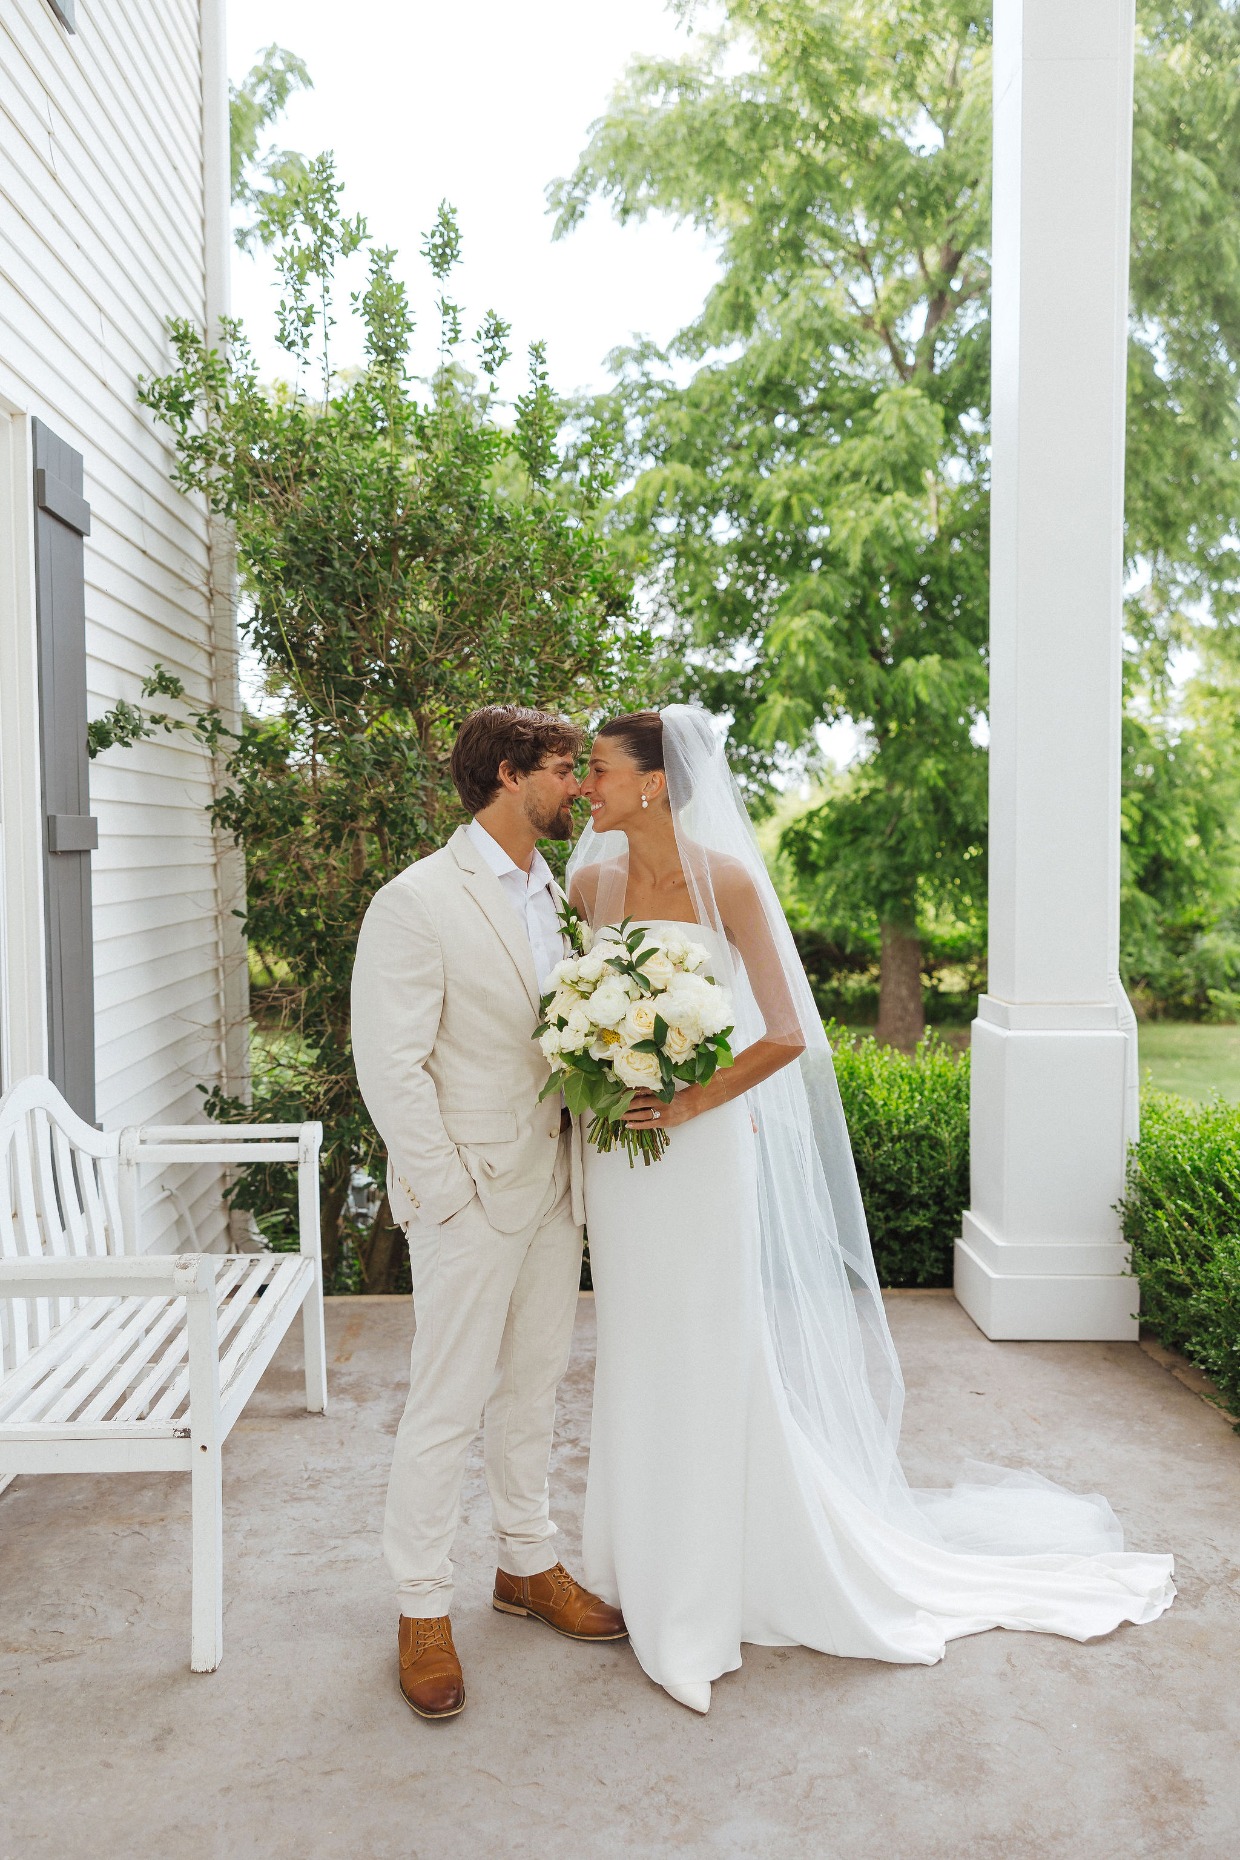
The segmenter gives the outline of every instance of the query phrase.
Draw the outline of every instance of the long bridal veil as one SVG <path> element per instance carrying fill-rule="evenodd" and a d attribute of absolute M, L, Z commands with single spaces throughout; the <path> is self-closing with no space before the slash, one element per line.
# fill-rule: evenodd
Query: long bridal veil
<path fill-rule="evenodd" d="M 727 953 L 725 971 L 715 975 L 734 995 L 737 1049 L 764 1037 L 798 1045 L 800 1055 L 748 1094 L 757 1143 L 762 1284 L 769 1338 L 792 1416 L 828 1482 L 844 1488 L 888 1524 L 941 1547 L 987 1555 L 1092 1554 L 1122 1550 L 1122 1532 L 1105 1498 L 1072 1494 L 1031 1473 L 972 1465 L 952 1488 L 914 1493 L 905 1480 L 898 1453 L 904 1386 L 880 1293 L 830 1048 L 805 974 L 739 791 L 707 714 L 679 704 L 662 711 L 666 779 L 679 850 L 695 916 Z M 596 928 L 623 916 L 627 876 L 627 837 L 586 828 L 569 864 L 569 883 L 584 877 Z"/>

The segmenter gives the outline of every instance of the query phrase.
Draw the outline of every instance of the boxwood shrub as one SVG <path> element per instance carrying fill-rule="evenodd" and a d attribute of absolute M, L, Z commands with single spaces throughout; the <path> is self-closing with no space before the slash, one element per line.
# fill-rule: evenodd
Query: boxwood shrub
<path fill-rule="evenodd" d="M 837 1023 L 826 1024 L 852 1144 L 880 1282 L 885 1287 L 950 1286 L 954 1248 L 969 1195 L 969 1062 L 931 1032 L 912 1056 L 868 1038 L 858 1038 Z"/>
<path fill-rule="evenodd" d="M 1126 1194 L 1120 1204 L 1124 1233 L 1132 1251 L 1132 1265 L 1141 1287 L 1141 1326 L 1166 1346 L 1178 1350 L 1211 1377 L 1233 1414 L 1240 1415 L 1240 1106 L 1218 1100 L 1201 1107 L 1171 1094 L 1149 1091 L 1143 1096 L 1141 1135 L 1130 1156 Z"/>

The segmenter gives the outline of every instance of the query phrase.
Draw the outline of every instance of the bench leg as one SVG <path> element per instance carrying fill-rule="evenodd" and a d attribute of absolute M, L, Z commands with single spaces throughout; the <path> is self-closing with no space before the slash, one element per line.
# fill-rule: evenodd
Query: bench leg
<path fill-rule="evenodd" d="M 219 1443 L 194 1442 L 191 1470 L 192 1547 L 191 1670 L 195 1672 L 215 1671 L 222 1657 L 222 1467 Z"/>
<path fill-rule="evenodd" d="M 316 1279 L 303 1301 L 301 1314 L 302 1322 L 307 1411 L 321 1413 L 325 1411 L 327 1403 L 324 1314 L 321 1287 L 321 1277 L 316 1272 Z"/>

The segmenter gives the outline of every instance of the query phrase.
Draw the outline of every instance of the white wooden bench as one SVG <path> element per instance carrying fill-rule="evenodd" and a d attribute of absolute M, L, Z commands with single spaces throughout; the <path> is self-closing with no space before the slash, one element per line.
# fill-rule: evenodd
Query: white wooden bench
<path fill-rule="evenodd" d="M 222 1445 L 299 1310 L 302 1314 L 307 1410 L 324 1411 L 326 1395 L 318 1186 L 321 1125 L 146 1127 L 102 1134 L 80 1120 L 46 1078 L 21 1080 L 0 1099 L 0 1486 L 13 1474 L 185 1470 L 191 1474 L 192 1552 L 191 1669 L 211 1672 L 222 1658 Z M 142 1164 L 289 1162 L 298 1169 L 300 1253 L 142 1254 L 138 1229 L 139 1175 Z"/>

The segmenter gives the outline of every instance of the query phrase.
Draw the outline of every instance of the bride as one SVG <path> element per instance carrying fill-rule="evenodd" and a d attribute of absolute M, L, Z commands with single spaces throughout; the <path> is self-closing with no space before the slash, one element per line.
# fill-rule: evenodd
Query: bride
<path fill-rule="evenodd" d="M 628 916 L 655 931 L 688 924 L 710 951 L 712 973 L 734 999 L 736 1065 L 663 1104 L 649 1092 L 635 1095 L 627 1122 L 671 1130 L 668 1152 L 651 1166 L 631 1168 L 623 1149 L 586 1152 L 586 1211 L 599 1331 L 584 1539 L 585 1582 L 622 1611 L 641 1667 L 683 1705 L 707 1712 L 714 1680 L 741 1665 L 741 1644 L 802 1645 L 836 1655 L 928 1664 L 942 1658 L 947 1640 L 999 1626 L 1087 1638 L 1158 1617 L 1174 1597 L 1170 1556 L 1123 1553 L 1121 1530 L 1105 1498 L 1071 1494 L 1036 1475 L 975 1466 L 950 1491 L 912 1491 L 896 1456 L 903 1385 L 880 1297 L 831 1057 L 811 993 L 737 789 L 705 713 L 679 706 L 617 718 L 598 733 L 583 788 L 593 816 L 569 864 L 570 899 L 596 930 Z"/>

